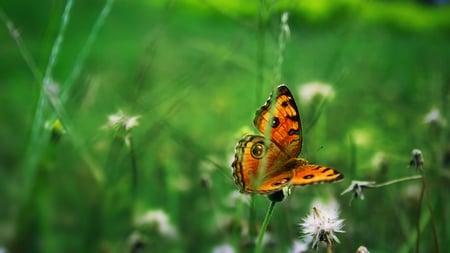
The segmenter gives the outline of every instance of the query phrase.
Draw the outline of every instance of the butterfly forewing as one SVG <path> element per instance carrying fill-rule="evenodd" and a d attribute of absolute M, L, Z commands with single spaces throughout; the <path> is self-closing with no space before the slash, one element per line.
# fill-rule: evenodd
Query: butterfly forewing
<path fill-rule="evenodd" d="M 291 157 L 297 157 L 301 151 L 302 143 L 302 126 L 298 110 L 293 96 L 286 85 L 280 85 L 276 91 L 275 101 L 272 101 L 274 96 L 271 94 L 266 102 L 256 113 L 254 120 L 254 124 L 259 131 L 266 136 L 266 131 L 270 131 L 270 141 L 274 143 Z"/>

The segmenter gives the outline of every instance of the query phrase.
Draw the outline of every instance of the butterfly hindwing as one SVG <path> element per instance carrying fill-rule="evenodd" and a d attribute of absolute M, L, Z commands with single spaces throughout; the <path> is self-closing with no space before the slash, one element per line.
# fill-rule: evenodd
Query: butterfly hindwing
<path fill-rule="evenodd" d="M 255 135 L 245 135 L 238 143 L 236 147 L 235 159 L 232 165 L 233 169 L 233 177 L 240 188 L 242 192 L 255 192 L 264 193 L 280 189 L 290 182 L 290 180 L 293 176 L 293 172 L 283 173 L 277 173 L 277 168 L 280 168 L 289 158 L 285 153 L 272 143 L 266 144 L 263 136 Z M 279 183 L 280 180 L 285 183 Z"/>
<path fill-rule="evenodd" d="M 343 174 L 336 170 L 325 166 L 310 164 L 305 160 L 300 158 L 292 158 L 286 162 L 283 166 L 284 170 L 293 171 L 293 177 L 290 183 L 292 185 L 300 186 L 318 183 L 332 182 L 337 181 L 343 179 Z"/>

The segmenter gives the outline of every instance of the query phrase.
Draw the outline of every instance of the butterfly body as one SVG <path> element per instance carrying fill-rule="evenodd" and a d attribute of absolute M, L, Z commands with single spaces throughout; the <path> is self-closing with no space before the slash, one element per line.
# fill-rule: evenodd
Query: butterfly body
<path fill-rule="evenodd" d="M 235 154 L 235 159 L 232 164 L 233 170 L 233 177 L 241 192 L 266 194 L 280 190 L 284 187 L 294 185 L 305 185 L 324 182 L 332 182 L 342 179 L 343 175 L 337 170 L 322 166 L 310 164 L 304 159 L 298 157 L 302 147 L 302 127 L 300 118 L 294 98 L 286 85 L 281 85 L 277 88 L 275 96 L 271 95 L 265 104 L 257 111 L 253 122 L 256 127 L 262 134 L 271 137 L 267 139 L 265 136 L 248 134 L 241 138 L 236 147 Z"/>

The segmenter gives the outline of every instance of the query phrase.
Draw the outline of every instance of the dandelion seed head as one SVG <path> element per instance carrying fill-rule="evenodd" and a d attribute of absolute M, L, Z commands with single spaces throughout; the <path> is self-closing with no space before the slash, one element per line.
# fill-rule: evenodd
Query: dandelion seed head
<path fill-rule="evenodd" d="M 412 157 L 409 163 L 410 166 L 413 166 L 419 169 L 422 169 L 424 162 L 424 160 L 423 155 L 421 150 L 417 149 L 413 149 L 412 152 Z"/>
<path fill-rule="evenodd" d="M 312 248 L 317 249 L 320 242 L 324 242 L 328 244 L 334 244 L 335 242 L 339 243 L 339 240 L 335 234 L 336 233 L 344 232 L 342 229 L 344 225 L 344 220 L 339 218 L 339 206 L 335 200 L 325 203 L 319 200 L 320 201 L 314 201 L 311 213 L 306 217 L 300 225 L 305 235 L 306 239 L 312 242 Z"/>

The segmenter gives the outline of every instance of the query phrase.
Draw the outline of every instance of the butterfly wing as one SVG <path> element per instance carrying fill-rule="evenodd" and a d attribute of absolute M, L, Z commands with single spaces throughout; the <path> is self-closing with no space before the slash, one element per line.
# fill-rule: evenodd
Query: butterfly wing
<path fill-rule="evenodd" d="M 299 158 L 293 158 L 289 160 L 282 166 L 284 170 L 293 172 L 293 176 L 290 182 L 291 185 L 295 185 L 300 186 L 318 183 L 326 183 L 338 181 L 343 179 L 343 174 L 335 169 L 324 166 L 312 164 L 308 164 L 306 160 Z"/>
<path fill-rule="evenodd" d="M 254 120 L 254 124 L 259 131 L 265 136 L 266 131 L 270 131 L 270 140 L 282 150 L 290 157 L 297 157 L 301 151 L 302 143 L 302 126 L 298 110 L 293 96 L 288 87 L 284 85 L 279 85 L 276 90 L 276 95 L 271 94 L 266 102 L 256 113 Z M 271 100 L 275 97 L 275 101 Z"/>
<path fill-rule="evenodd" d="M 235 158 L 234 162 L 232 163 L 234 180 L 242 192 L 247 192 L 268 193 L 276 191 L 288 185 L 293 177 L 293 171 L 283 169 L 283 165 L 292 157 L 297 157 L 301 149 L 302 138 L 301 137 L 301 123 L 297 107 L 294 98 L 286 85 L 280 85 L 276 90 L 275 96 L 271 94 L 266 102 L 256 113 L 254 120 L 254 124 L 259 131 L 265 135 L 267 129 L 270 133 L 270 141 L 265 141 L 264 136 L 254 135 L 246 135 L 239 141 L 236 147 Z M 262 149 L 263 153 L 259 153 Z"/>
<path fill-rule="evenodd" d="M 255 135 L 246 135 L 237 143 L 235 154 L 235 159 L 232 164 L 233 170 L 233 175 L 235 182 L 239 187 L 241 192 L 250 193 L 255 192 L 263 194 L 276 191 L 288 185 L 293 176 L 293 172 L 288 170 L 284 171 L 280 171 L 281 166 L 290 158 L 273 143 L 266 144 L 263 136 Z"/>
<path fill-rule="evenodd" d="M 302 127 L 297 107 L 294 98 L 286 85 L 280 85 L 276 91 L 276 95 L 271 94 L 266 102 L 256 113 L 254 120 L 254 124 L 259 131 L 265 135 L 266 131 L 270 131 L 270 141 L 265 141 L 265 136 L 255 135 L 246 135 L 237 143 L 235 154 L 235 159 L 232 164 L 234 180 L 239 187 L 241 192 L 250 193 L 254 192 L 262 194 L 273 192 L 281 189 L 286 186 L 293 185 L 304 185 L 325 182 L 339 181 L 344 176 L 337 170 L 322 166 L 308 164 L 306 160 L 301 159 L 297 157 L 301 150 L 302 146 Z"/>

